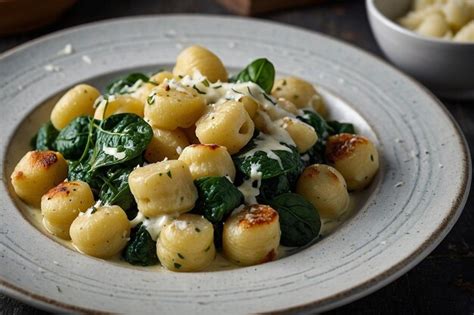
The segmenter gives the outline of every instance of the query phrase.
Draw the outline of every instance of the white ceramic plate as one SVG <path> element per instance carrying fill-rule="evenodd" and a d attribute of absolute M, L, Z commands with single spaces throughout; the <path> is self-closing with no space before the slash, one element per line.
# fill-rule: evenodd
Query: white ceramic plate
<path fill-rule="evenodd" d="M 469 190 L 471 171 L 469 151 L 459 128 L 441 104 L 422 87 L 390 66 L 359 50 L 324 36 L 291 27 L 248 19 L 182 15 L 178 16 L 158 16 L 115 20 L 83 26 L 47 36 L 6 53 L 0 59 L 0 100 L 2 135 L 0 139 L 3 184 L 0 188 L 0 286 L 5 293 L 37 306 L 64 311 L 195 313 L 253 313 L 257 312 L 327 310 L 365 295 L 385 285 L 410 269 L 428 254 L 448 232 L 460 214 Z M 156 69 L 171 66 L 179 50 L 194 42 L 210 48 L 232 69 L 238 69 L 257 57 L 269 57 L 280 73 L 297 75 L 325 88 L 325 95 L 334 117 L 354 121 L 361 132 L 376 141 L 380 149 L 382 165 L 378 177 L 362 199 L 359 211 L 336 231 L 320 242 L 289 257 L 262 265 L 228 271 L 193 273 L 151 272 L 144 269 L 121 266 L 85 256 L 64 247 L 34 228 L 27 220 L 20 202 L 13 195 L 8 179 L 15 164 L 28 148 L 28 138 L 47 117 L 51 102 L 60 92 L 76 83 L 85 81 L 101 86 L 114 75 L 134 69 Z M 70 43 L 75 51 L 71 54 L 56 54 Z"/>

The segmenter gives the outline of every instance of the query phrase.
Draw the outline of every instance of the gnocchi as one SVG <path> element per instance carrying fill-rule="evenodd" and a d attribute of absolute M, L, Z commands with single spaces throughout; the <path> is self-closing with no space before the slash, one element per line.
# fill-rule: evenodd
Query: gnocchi
<path fill-rule="evenodd" d="M 212 82 L 221 81 L 226 82 L 228 77 L 227 72 L 222 62 L 214 53 L 203 47 L 195 45 L 187 48 L 178 55 L 175 66 L 172 73 L 177 76 L 192 75 L 197 71 Z"/>
<path fill-rule="evenodd" d="M 347 183 L 348 190 L 359 190 L 364 188 L 371 182 L 379 167 L 379 159 L 377 150 L 372 142 L 368 139 L 362 136 L 343 133 L 329 137 L 326 148 L 326 157 L 330 165 L 334 166 L 343 176 Z"/>
<path fill-rule="evenodd" d="M 106 99 L 100 102 L 94 113 L 94 118 L 98 120 L 102 120 L 107 118 L 113 115 L 123 113 L 132 113 L 137 115 L 143 118 L 144 112 L 144 104 L 134 97 L 123 95 L 118 96 Z"/>
<path fill-rule="evenodd" d="M 263 205 L 250 205 L 236 214 L 229 217 L 224 224 L 223 235 L 223 245 L 224 255 L 239 265 L 254 265 L 274 260 L 277 256 L 280 239 L 280 228 L 278 212 L 269 206 Z"/>
<path fill-rule="evenodd" d="M 152 163 L 164 160 L 165 159 L 177 159 L 180 155 L 184 148 L 190 144 L 188 140 L 184 131 L 180 129 L 176 129 L 171 131 L 154 127 L 153 130 L 153 137 L 146 149 L 144 155 L 145 159 L 149 162 Z"/>
<path fill-rule="evenodd" d="M 100 95 L 100 92 L 95 88 L 86 84 L 79 84 L 68 91 L 63 95 L 55 105 L 51 113 L 51 121 L 55 128 L 59 130 L 63 128 L 76 117 L 84 115 L 94 115 L 94 104 L 96 100 Z"/>
<path fill-rule="evenodd" d="M 325 114 L 325 106 L 323 101 L 321 97 L 314 87 L 310 83 L 303 80 L 299 78 L 290 76 L 280 79 L 276 81 L 271 94 L 277 98 L 283 98 L 291 102 L 299 108 L 310 106 L 316 111 L 321 114 Z"/>
<path fill-rule="evenodd" d="M 97 208 L 92 208 L 76 218 L 72 223 L 70 227 L 70 235 L 73 245 L 79 250 L 88 255 L 101 258 L 106 258 L 111 257 L 117 254 L 126 246 L 130 233 L 130 223 L 124 211 L 118 206 L 104 206 Z"/>
<path fill-rule="evenodd" d="M 170 82 L 166 81 L 155 89 L 154 89 L 148 98 L 146 103 L 144 112 L 145 120 L 149 122 L 152 126 L 173 131 L 179 127 L 184 128 L 190 127 L 197 121 L 204 111 L 206 105 L 202 97 L 199 96 L 196 91 L 190 88 L 171 89 Z"/>
<path fill-rule="evenodd" d="M 169 270 L 185 272 L 202 270 L 211 264 L 215 257 L 216 253 L 214 242 L 214 229 L 212 224 L 203 217 L 195 214 L 182 214 L 174 221 L 162 230 L 157 243 L 157 254 L 162 264 Z"/>
<path fill-rule="evenodd" d="M 469 25 L 474 22 L 474 2 L 471 0 L 417 0 L 414 3 L 411 11 L 398 20 L 401 25 L 422 35 L 447 39 L 451 39 L 455 41 L 470 42 L 474 42 L 474 36 L 470 36 Z"/>
<path fill-rule="evenodd" d="M 144 105 L 147 101 L 148 97 L 156 86 L 162 83 L 166 80 L 176 79 L 175 78 L 175 76 L 170 72 L 166 71 L 162 71 L 154 75 L 149 78 L 148 82 L 142 84 L 134 91 L 130 94 L 133 97 L 137 99 Z"/>
<path fill-rule="evenodd" d="M 216 144 L 226 147 L 230 154 L 236 153 L 250 141 L 254 131 L 254 124 L 245 108 L 241 103 L 233 101 L 228 101 L 221 104 L 210 105 L 206 113 L 196 122 L 196 135 L 200 142 L 206 144 Z"/>
<path fill-rule="evenodd" d="M 185 162 L 189 167 L 193 179 L 210 176 L 223 176 L 227 177 L 232 181 L 234 181 L 236 172 L 234 164 L 230 155 L 225 147 L 212 144 L 198 144 L 196 145 L 190 145 L 184 149 L 178 160 Z"/>
<path fill-rule="evenodd" d="M 334 219 L 342 216 L 348 207 L 350 198 L 347 189 L 346 183 L 342 175 L 337 170 L 330 166 L 322 164 L 313 164 L 315 165 L 308 166 L 299 177 L 296 188 L 296 192 L 312 203 L 319 213 L 322 218 Z"/>
<path fill-rule="evenodd" d="M 316 132 L 313 127 L 309 125 L 294 118 L 289 117 L 285 117 L 277 121 L 277 122 L 283 129 L 287 131 L 295 143 L 297 148 L 300 153 L 304 153 L 314 146 L 318 139 Z"/>
<path fill-rule="evenodd" d="M 352 196 L 369 185 L 379 168 L 379 159 L 376 145 L 356 131 L 351 123 L 327 120 L 332 114 L 323 89 L 317 90 L 310 82 L 291 76 L 275 79 L 275 68 L 269 60 L 261 57 L 230 77 L 221 60 L 203 46 L 192 46 L 181 52 L 172 71 L 161 71 L 152 75 L 134 72 L 114 80 L 101 92 L 89 85 L 81 84 L 66 92 L 53 109 L 50 122 L 43 125 L 34 144 L 35 150 L 27 153 L 17 164 L 11 175 L 11 184 L 18 197 L 41 213 L 41 225 L 52 235 L 84 254 L 104 259 L 120 260 L 134 265 L 145 266 L 159 265 L 171 271 L 184 272 L 211 270 L 223 264 L 227 267 L 256 265 L 274 260 L 286 254 L 279 246 L 298 247 L 312 245 L 353 209 Z M 440 7 L 435 10 L 429 6 L 437 0 L 419 2 L 418 6 L 445 19 L 446 29 L 432 31 L 426 19 L 416 17 L 413 28 L 428 33 L 454 37 L 458 41 L 470 37 L 469 24 L 456 34 L 452 32 L 459 14 L 454 7 Z"/>
<path fill-rule="evenodd" d="M 136 200 L 139 211 L 148 217 L 154 217 L 159 215 L 168 214 L 182 213 L 190 211 L 194 206 L 197 197 L 197 193 L 189 167 L 185 162 L 177 160 L 170 160 L 155 163 L 135 169 L 130 174 L 128 180 L 131 191 Z"/>
<path fill-rule="evenodd" d="M 69 182 L 63 182 L 50 190 L 42 196 L 41 203 L 41 213 L 43 217 L 43 224 L 48 231 L 57 236 L 64 239 L 70 239 L 69 230 L 71 225 L 74 220 L 80 213 L 85 211 L 95 204 L 93 193 L 90 187 L 86 182 L 78 181 L 71 181 Z"/>
<path fill-rule="evenodd" d="M 39 206 L 42 196 L 49 190 L 64 180 L 67 176 L 68 167 L 66 162 L 61 153 L 50 151 L 30 151 L 22 158 L 16 166 L 11 176 L 11 182 L 16 194 L 27 203 L 35 207 Z"/>

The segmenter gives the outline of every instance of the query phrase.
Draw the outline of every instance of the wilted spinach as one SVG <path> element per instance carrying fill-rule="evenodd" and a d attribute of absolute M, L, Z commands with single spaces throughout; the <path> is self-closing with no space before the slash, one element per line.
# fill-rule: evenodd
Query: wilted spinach
<path fill-rule="evenodd" d="M 237 74 L 229 79 L 230 82 L 253 82 L 260 86 L 266 93 L 270 93 L 272 89 L 274 83 L 275 75 L 275 69 L 273 65 L 270 61 L 265 58 L 261 58 L 253 61 L 245 68 Z"/>
<path fill-rule="evenodd" d="M 307 153 L 309 156 L 308 164 L 319 163 L 326 163 L 324 154 L 326 145 L 327 138 L 332 135 L 342 133 L 356 133 L 353 125 L 349 123 L 343 123 L 336 121 L 332 121 L 328 122 L 319 114 L 313 111 L 305 110 L 304 115 L 296 117 L 300 120 L 312 126 L 315 130 L 318 135 L 318 141 Z"/>
<path fill-rule="evenodd" d="M 321 225 L 319 214 L 312 204 L 299 195 L 292 193 L 286 193 L 276 197 L 270 201 L 270 206 L 279 212 L 279 217 L 281 232 L 281 244 L 287 246 L 302 246 L 307 244 L 318 237 Z"/>
<path fill-rule="evenodd" d="M 268 156 L 266 152 L 262 151 L 257 151 L 251 155 L 246 155 L 246 152 L 256 146 L 252 142 L 238 154 L 234 158 L 234 162 L 238 170 L 249 178 L 250 178 L 251 174 L 252 165 L 259 165 L 258 172 L 262 172 L 262 179 L 266 179 L 271 178 L 285 174 L 299 174 L 301 171 L 303 166 L 299 154 L 295 148 L 291 146 L 287 146 L 291 151 L 283 150 L 271 150 L 279 159 L 279 161 Z"/>
<path fill-rule="evenodd" d="M 87 162 L 90 166 L 91 171 L 103 167 L 123 163 L 131 160 L 141 155 L 151 140 L 153 132 L 150 126 L 141 118 L 135 114 L 125 113 L 110 116 L 97 127 L 97 133 L 95 146 L 93 151 Z"/>
<path fill-rule="evenodd" d="M 329 121 L 328 124 L 333 130 L 333 134 L 347 133 L 354 134 L 356 133 L 354 128 L 353 124 L 349 123 L 345 123 L 337 121 Z"/>
<path fill-rule="evenodd" d="M 260 189 L 260 193 L 257 198 L 258 202 L 263 204 L 267 204 L 270 200 L 277 196 L 290 191 L 292 185 L 291 185 L 287 175 L 281 175 L 276 177 L 267 179 L 261 181 Z"/>
<path fill-rule="evenodd" d="M 159 260 L 156 253 L 156 243 L 151 237 L 149 233 L 144 226 L 140 224 L 132 230 L 130 237 L 130 241 L 125 248 L 121 256 L 128 262 L 133 265 L 149 266 L 157 264 Z"/>
<path fill-rule="evenodd" d="M 104 190 L 101 194 L 108 199 L 128 204 L 128 176 L 119 169 L 124 169 L 128 170 L 128 174 L 135 165 L 140 164 L 139 160 L 143 152 L 150 141 L 153 133 L 151 127 L 141 118 L 134 114 L 125 113 L 111 116 L 98 125 L 94 124 L 94 131 L 91 130 L 87 141 L 86 147 L 80 159 L 69 163 L 69 172 L 68 176 L 69 180 L 81 180 L 87 182 L 95 190 Z M 91 137 L 94 132 L 96 137 Z"/>
<path fill-rule="evenodd" d="M 55 140 L 58 135 L 59 131 L 55 129 L 51 122 L 47 122 L 41 126 L 35 138 L 34 139 L 34 148 L 37 150 L 43 151 L 48 150 L 55 150 L 55 148 L 54 144 Z M 32 138 L 32 142 L 33 144 L 33 140 Z"/>
<path fill-rule="evenodd" d="M 132 73 L 130 74 L 113 81 L 106 88 L 106 93 L 110 95 L 118 94 L 122 94 L 129 93 L 132 86 L 136 84 L 136 82 L 140 80 L 145 83 L 149 81 L 149 77 L 144 74 L 140 73 Z"/>
<path fill-rule="evenodd" d="M 308 124 L 314 128 L 320 140 L 325 141 L 329 135 L 334 134 L 334 130 L 326 121 L 321 115 L 315 112 L 307 110 L 304 110 L 304 115 L 296 117 L 300 120 Z"/>
<path fill-rule="evenodd" d="M 95 131 L 93 118 L 88 116 L 81 116 L 76 118 L 72 121 L 63 129 L 59 133 L 55 141 L 55 146 L 56 150 L 63 154 L 64 157 L 69 160 L 76 160 L 80 159 L 86 147 L 87 143 L 89 137 L 95 138 Z M 97 120 L 96 123 L 100 123 Z"/>
<path fill-rule="evenodd" d="M 212 223 L 218 223 L 225 219 L 228 214 L 234 209 L 238 207 L 243 201 L 243 194 L 225 177 L 203 177 L 194 181 L 198 191 L 198 199 L 194 211 L 201 214 Z"/>
<path fill-rule="evenodd" d="M 123 167 L 120 165 L 106 171 L 104 174 L 98 174 L 97 176 L 103 183 L 100 189 L 99 198 L 102 201 L 106 204 L 111 204 L 120 206 L 122 209 L 126 210 L 130 208 L 134 203 L 134 198 L 131 193 L 130 188 L 128 183 L 128 179 L 129 175 L 133 169 L 133 167 Z"/>

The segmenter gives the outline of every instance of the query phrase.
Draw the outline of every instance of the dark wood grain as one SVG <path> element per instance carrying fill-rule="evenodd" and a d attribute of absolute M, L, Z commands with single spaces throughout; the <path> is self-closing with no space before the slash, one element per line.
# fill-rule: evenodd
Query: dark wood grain
<path fill-rule="evenodd" d="M 369 296 L 330 312 L 328 314 L 343 314 L 347 313 L 364 314 L 474 314 L 474 201 L 471 194 L 465 209 L 454 228 L 436 250 L 417 266 L 399 279 Z M 193 1 L 189 0 L 171 1 L 138 0 L 94 1 L 81 0 L 69 12 L 53 25 L 32 33 L 8 37 L 0 39 L 0 52 L 47 33 L 80 24 L 110 18 L 149 14 L 187 13 L 230 14 L 226 10 L 210 0 Z M 360 47 L 378 56 L 382 56 L 373 38 L 367 20 L 363 1 L 332 1 L 327 4 L 271 13 L 260 17 L 306 28 L 333 36 Z M 446 106 L 461 126 L 471 147 L 474 145 L 474 101 L 461 103 L 444 100 Z M 46 314 L 41 311 L 10 298 L 0 295 L 0 314 Z"/>

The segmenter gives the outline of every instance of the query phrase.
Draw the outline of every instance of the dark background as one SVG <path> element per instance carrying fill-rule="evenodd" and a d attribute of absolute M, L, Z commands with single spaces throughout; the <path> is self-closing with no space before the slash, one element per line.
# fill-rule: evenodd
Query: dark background
<path fill-rule="evenodd" d="M 436 250 L 412 270 L 391 284 L 368 296 L 328 313 L 333 314 L 355 313 L 363 314 L 474 314 L 474 206 L 471 194 L 463 213 L 454 228 Z M 180 13 L 232 14 L 212 0 L 193 1 L 189 0 L 166 1 L 152 0 L 134 0 L 96 1 L 80 0 L 77 4 L 55 23 L 38 31 L 8 37 L 0 38 L 0 53 L 22 43 L 48 33 L 72 26 L 105 19 L 137 15 Z M 366 17 L 364 1 L 333 1 L 325 4 L 269 13 L 259 16 L 259 18 L 290 24 L 330 35 L 357 46 L 379 56 L 383 56 L 373 37 Z M 443 102 L 461 126 L 471 147 L 474 145 L 474 101 L 460 103 L 442 99 Z M 46 313 L 0 294 L 0 314 L 46 314 Z"/>

